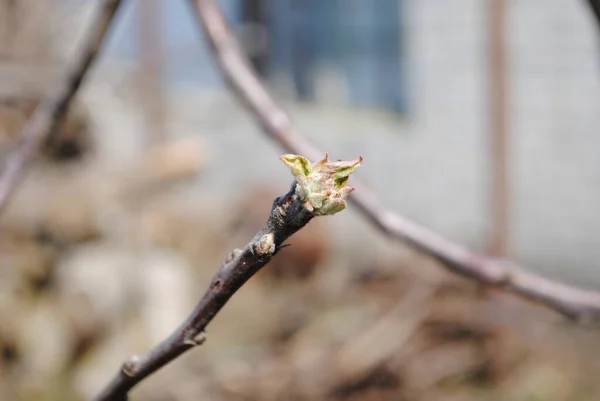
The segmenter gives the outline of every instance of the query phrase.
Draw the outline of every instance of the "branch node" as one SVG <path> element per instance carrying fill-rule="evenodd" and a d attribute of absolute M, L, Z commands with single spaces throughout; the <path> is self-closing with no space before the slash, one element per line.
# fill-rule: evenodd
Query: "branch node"
<path fill-rule="evenodd" d="M 195 346 L 198 346 L 202 344 L 206 341 L 207 337 L 206 332 L 202 330 L 198 332 L 197 330 L 193 329 L 187 332 L 185 337 L 183 343 L 184 344 Z"/>
<path fill-rule="evenodd" d="M 217 280 L 214 280 L 211 286 L 211 289 L 213 293 L 216 292 L 218 292 L 221 288 L 222 283 L 220 279 L 215 279 Z"/>
<path fill-rule="evenodd" d="M 264 235 L 252 246 L 254 253 L 264 256 L 271 255 L 275 252 L 276 246 L 274 241 L 274 237 L 273 233 L 269 233 Z"/>
<path fill-rule="evenodd" d="M 121 369 L 124 374 L 130 377 L 135 377 L 140 360 L 140 356 L 134 355 L 127 360 L 123 363 Z"/>

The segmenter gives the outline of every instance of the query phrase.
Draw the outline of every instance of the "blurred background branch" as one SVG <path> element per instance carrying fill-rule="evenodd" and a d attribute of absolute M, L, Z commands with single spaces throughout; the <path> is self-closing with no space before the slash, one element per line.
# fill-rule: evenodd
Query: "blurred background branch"
<path fill-rule="evenodd" d="M 37 107 L 21 131 L 17 147 L 7 159 L 0 175 L 0 213 L 6 208 L 12 194 L 16 189 L 23 176 L 28 163 L 37 156 L 38 151 L 46 139 L 57 126 L 67 111 L 70 103 L 80 86 L 88 70 L 94 61 L 100 49 L 113 18 L 120 4 L 120 0 L 104 0 L 99 6 L 98 13 L 90 28 L 85 41 L 62 77 L 58 81 L 53 83 L 53 87 Z"/>
<path fill-rule="evenodd" d="M 138 0 L 140 13 L 139 32 L 140 54 L 140 88 L 146 111 L 145 119 L 149 136 L 154 142 L 160 142 L 166 138 L 165 115 L 166 111 L 164 103 L 165 99 L 164 86 L 165 64 L 165 54 L 163 40 L 163 20 L 162 16 L 164 5 L 162 0 Z"/>
<path fill-rule="evenodd" d="M 596 0 L 588 0 L 588 2 L 591 8 L 597 22 L 600 26 L 600 1 Z"/>
<path fill-rule="evenodd" d="M 477 253 L 446 239 L 387 209 L 363 183 L 354 183 L 358 190 L 350 199 L 360 212 L 385 234 L 400 240 L 408 242 L 420 250 L 440 260 L 450 269 L 455 272 L 477 280 L 487 285 L 504 287 L 520 295 L 544 304 L 573 319 L 587 321 L 600 319 L 600 293 L 557 283 L 531 273 L 527 273 L 511 262 Z M 215 52 L 221 71 L 237 95 L 252 113 L 269 136 L 278 142 L 285 150 L 293 153 L 304 154 L 313 159 L 320 153 L 298 134 L 287 115 L 276 103 L 251 68 L 217 4 L 212 0 L 191 0 L 195 7 L 207 38 Z M 507 218 L 502 211 L 502 219 Z M 498 136 L 506 135 L 499 131 Z"/>

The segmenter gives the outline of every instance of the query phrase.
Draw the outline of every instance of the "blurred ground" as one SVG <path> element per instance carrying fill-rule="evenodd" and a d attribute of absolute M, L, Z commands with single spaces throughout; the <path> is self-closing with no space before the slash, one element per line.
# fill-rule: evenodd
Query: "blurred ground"
<path fill-rule="evenodd" d="M 176 95 L 166 143 L 149 143 L 143 132 L 141 112 L 127 86 L 94 84 L 85 89 L 74 115 L 76 137 L 85 137 L 82 154 L 65 161 L 50 150 L 37 162 L 2 220 L 0 287 L 0 400 L 88 400 L 112 375 L 126 356 L 144 352 L 169 333 L 186 316 L 229 251 L 246 243 L 268 212 L 273 197 L 285 191 L 291 178 L 277 159 L 279 151 L 264 139 L 241 109 L 223 95 Z M 505 295 L 487 292 L 470 282 L 448 275 L 434 262 L 397 243 L 389 243 L 350 210 L 334 217 L 316 220 L 234 297 L 208 329 L 208 341 L 141 384 L 131 399 L 166 400 L 513 400 L 597 400 L 600 394 L 599 329 L 575 326 L 553 313 Z M 294 114 L 322 119 L 326 112 L 295 105 Z M 269 156 L 257 160 L 248 149 L 261 146 Z M 356 121 L 388 121 L 383 118 L 355 113 Z M 357 149 L 336 149 L 342 157 L 355 156 Z M 343 121 L 339 111 L 331 114 L 334 121 Z"/>

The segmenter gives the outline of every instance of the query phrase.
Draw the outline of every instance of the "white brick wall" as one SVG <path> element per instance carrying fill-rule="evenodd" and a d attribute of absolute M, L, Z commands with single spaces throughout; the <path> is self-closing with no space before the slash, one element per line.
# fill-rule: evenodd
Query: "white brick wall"
<path fill-rule="evenodd" d="M 600 199 L 600 35 L 585 2 L 561 0 L 513 0 L 508 2 L 509 14 L 508 40 L 510 60 L 511 160 L 513 191 L 512 255 L 528 265 L 545 269 L 559 276 L 600 285 L 600 212 L 597 207 Z M 486 47 L 487 1 L 475 0 L 407 0 L 410 43 L 410 80 L 413 86 L 414 128 L 409 134 L 415 142 L 403 151 L 410 153 L 422 146 L 424 155 L 429 151 L 431 160 L 421 170 L 417 163 L 406 167 L 416 175 L 410 196 L 421 206 L 404 205 L 404 209 L 413 212 L 421 220 L 456 238 L 481 245 L 488 230 L 487 194 L 489 171 L 487 163 L 487 61 Z M 419 176 L 430 190 L 417 188 Z M 443 205 L 439 211 L 434 211 L 436 205 Z M 466 231 L 477 236 L 468 238 Z"/>
<path fill-rule="evenodd" d="M 600 77 L 600 34 L 584 1 L 549 0 L 525 1 L 512 0 L 511 5 L 510 41 L 511 45 L 511 104 L 513 113 L 512 130 L 515 180 L 514 249 L 518 256 L 534 265 L 545 266 L 563 277 L 576 271 L 581 281 L 588 280 L 600 284 L 600 211 L 597 206 L 600 202 Z"/>

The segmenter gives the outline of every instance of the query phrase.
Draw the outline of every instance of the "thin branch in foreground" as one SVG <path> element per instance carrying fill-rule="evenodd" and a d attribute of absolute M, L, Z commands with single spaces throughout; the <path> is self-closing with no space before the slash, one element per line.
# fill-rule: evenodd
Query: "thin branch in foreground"
<path fill-rule="evenodd" d="M 505 288 L 519 295 L 547 306 L 573 319 L 581 321 L 600 320 L 600 293 L 565 285 L 525 271 L 512 262 L 494 258 L 473 251 L 417 224 L 410 220 L 385 208 L 372 191 L 355 180 L 353 185 L 358 190 L 349 199 L 368 220 L 388 236 L 405 241 L 425 253 L 439 260 L 451 271 L 474 279 L 482 283 Z M 212 48 L 217 62 L 222 73 L 239 99 L 244 103 L 257 121 L 263 126 L 266 133 L 289 152 L 305 155 L 310 158 L 316 158 L 321 153 L 306 141 L 295 129 L 289 117 L 274 100 L 251 67 L 220 9 L 214 0 L 190 0 L 196 11 L 199 21 Z"/>
<path fill-rule="evenodd" d="M 97 15 L 90 28 L 85 42 L 67 69 L 64 78 L 57 83 L 36 108 L 33 114 L 21 130 L 17 147 L 9 157 L 0 175 L 0 213 L 5 209 L 11 196 L 22 178 L 26 167 L 36 155 L 43 142 L 57 125 L 68 109 L 70 103 L 95 59 L 121 2 L 120 0 L 102 0 Z"/>
<path fill-rule="evenodd" d="M 205 328 L 235 292 L 285 246 L 284 241 L 307 224 L 315 216 L 335 214 L 345 208 L 345 198 L 353 189 L 345 185 L 350 174 L 360 166 L 362 159 L 349 162 L 328 162 L 327 157 L 319 162 L 312 164 L 302 157 L 293 155 L 283 155 L 281 160 L 290 167 L 295 178 L 290 191 L 274 200 L 270 215 L 265 225 L 242 250 L 235 250 L 216 273 L 202 298 L 192 313 L 168 338 L 141 357 L 134 357 L 123 363 L 122 368 L 94 400 L 99 401 L 126 401 L 128 391 L 145 378 L 196 345 L 201 345 L 205 340 Z"/>

